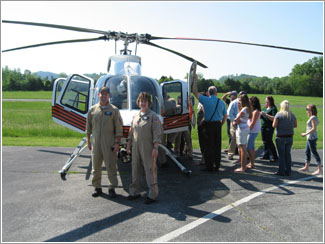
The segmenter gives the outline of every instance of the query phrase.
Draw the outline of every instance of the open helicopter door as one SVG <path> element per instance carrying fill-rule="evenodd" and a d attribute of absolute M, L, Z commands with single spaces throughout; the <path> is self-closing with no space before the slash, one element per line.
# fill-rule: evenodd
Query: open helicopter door
<path fill-rule="evenodd" d="M 88 110 L 92 106 L 93 94 L 94 82 L 91 78 L 81 75 L 74 74 L 70 76 L 65 79 L 61 78 L 55 80 L 53 87 L 52 102 L 52 117 L 54 121 L 59 124 L 74 130 L 80 133 L 85 133 L 86 129 L 86 121 Z"/>
<path fill-rule="evenodd" d="M 52 103 L 52 117 L 55 122 L 66 127 L 74 130 L 80 133 L 85 133 L 86 129 L 86 122 L 87 114 L 89 109 L 92 105 L 93 100 L 94 82 L 92 79 L 85 76 L 74 74 L 65 79 L 66 78 L 60 78 L 55 81 L 53 86 Z M 87 146 L 86 141 L 86 137 L 84 137 L 60 171 L 61 179 L 66 180 L 65 176 L 67 172 L 71 166 L 73 162 L 81 153 Z"/>
<path fill-rule="evenodd" d="M 162 115 L 164 120 L 163 122 L 164 134 L 168 134 L 175 133 L 188 130 L 189 122 L 189 116 L 188 111 L 187 100 L 188 87 L 186 82 L 179 80 L 175 80 L 166 82 L 160 85 L 162 86 L 163 101 L 164 107 Z"/>
<path fill-rule="evenodd" d="M 193 86 L 194 81 L 194 77 L 196 74 L 197 61 L 193 61 L 189 72 L 188 79 L 188 103 L 189 117 L 193 128 L 195 128 L 196 122 L 194 107 L 195 101 L 194 96 L 191 94 Z"/>

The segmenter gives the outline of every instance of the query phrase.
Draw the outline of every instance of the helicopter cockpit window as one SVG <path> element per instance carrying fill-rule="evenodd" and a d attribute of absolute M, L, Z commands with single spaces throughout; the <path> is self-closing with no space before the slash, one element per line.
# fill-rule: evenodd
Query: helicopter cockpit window
<path fill-rule="evenodd" d="M 160 114 L 159 108 L 159 104 L 156 90 L 154 84 L 153 86 L 153 81 L 145 77 L 141 76 L 132 76 L 131 79 L 131 93 L 132 109 L 140 109 L 136 103 L 138 97 L 140 92 L 145 92 L 149 93 L 152 97 L 152 104 L 150 108 L 153 111 Z"/>
<path fill-rule="evenodd" d="M 88 102 L 89 90 L 90 82 L 89 80 L 77 75 L 74 75 L 69 81 L 68 85 L 62 97 L 61 102 L 62 104 L 66 106 L 74 109 L 79 112 L 84 113 L 84 114 L 88 112 Z"/>
<path fill-rule="evenodd" d="M 166 84 L 163 85 L 163 90 L 164 110 L 164 115 L 166 116 L 170 116 L 177 115 L 182 113 L 183 102 L 182 101 L 182 84 L 179 82 L 170 83 Z"/>
<path fill-rule="evenodd" d="M 110 103 L 114 105 L 119 109 L 128 109 L 128 93 L 127 78 L 124 76 L 114 76 L 108 79 L 107 87 L 109 87 L 110 91 Z"/>

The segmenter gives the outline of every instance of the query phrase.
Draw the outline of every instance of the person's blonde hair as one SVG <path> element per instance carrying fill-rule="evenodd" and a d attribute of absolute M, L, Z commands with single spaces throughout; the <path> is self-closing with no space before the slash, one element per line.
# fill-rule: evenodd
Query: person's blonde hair
<path fill-rule="evenodd" d="M 283 116 L 289 118 L 287 119 L 291 120 L 292 111 L 291 113 L 289 106 L 289 101 L 287 100 L 285 100 L 281 102 L 280 105 L 280 112 Z"/>

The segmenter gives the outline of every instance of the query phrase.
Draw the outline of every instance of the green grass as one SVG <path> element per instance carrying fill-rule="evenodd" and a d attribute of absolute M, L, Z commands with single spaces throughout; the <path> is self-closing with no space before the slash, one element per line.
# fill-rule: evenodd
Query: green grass
<path fill-rule="evenodd" d="M 51 117 L 51 102 L 2 102 L 2 145 L 6 146 L 10 145 L 23 146 L 37 146 L 72 147 L 77 146 L 79 142 L 85 135 L 76 132 L 54 123 Z M 276 104 L 287 98 L 293 106 L 291 110 L 295 113 L 298 123 L 298 128 L 295 129 L 294 141 L 293 148 L 297 149 L 301 149 L 305 147 L 306 139 L 299 135 L 305 131 L 308 118 L 305 111 L 305 104 L 313 103 L 317 105 L 318 112 L 318 116 L 320 123 L 317 128 L 319 138 L 317 147 L 320 149 L 323 148 L 323 111 L 322 107 L 323 98 L 286 96 L 274 95 Z M 4 92 L 7 98 L 32 98 L 47 99 L 51 98 L 52 92 Z M 227 149 L 228 143 L 228 138 L 225 124 L 222 129 L 222 147 Z M 199 148 L 197 132 L 197 128 L 192 130 L 192 136 L 193 148 Z M 256 139 L 256 147 L 262 147 L 261 132 Z M 263 104 L 266 95 L 261 95 L 257 94 Z M 197 102 L 194 108 L 197 113 Z M 223 94 L 219 94 L 220 98 Z"/>
<path fill-rule="evenodd" d="M 20 146 L 24 145 L 29 146 L 54 146 L 73 147 L 77 145 L 84 135 L 54 123 L 51 116 L 51 102 L 2 102 L 2 145 L 13 145 Z"/>
<path fill-rule="evenodd" d="M 3 91 L 2 94 L 2 98 L 5 99 L 52 99 L 52 91 Z"/>

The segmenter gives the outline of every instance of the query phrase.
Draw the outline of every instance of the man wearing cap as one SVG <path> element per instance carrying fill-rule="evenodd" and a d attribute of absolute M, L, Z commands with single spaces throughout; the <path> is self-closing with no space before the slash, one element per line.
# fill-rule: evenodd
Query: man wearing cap
<path fill-rule="evenodd" d="M 222 99 L 227 105 L 229 108 L 230 102 L 234 101 L 237 97 L 237 91 L 233 90 L 235 91 L 232 91 L 228 92 L 223 95 Z M 229 145 L 230 145 L 232 137 L 231 136 L 230 130 L 231 124 L 231 122 L 229 118 L 227 118 L 227 132 L 229 140 Z M 230 149 L 226 149 L 225 152 L 228 152 L 229 150 Z M 229 95 L 230 99 L 228 97 Z"/>
<path fill-rule="evenodd" d="M 233 122 L 236 117 L 237 117 L 238 111 L 238 98 L 237 98 L 233 100 L 229 105 L 227 112 L 228 117 L 231 123 L 230 124 L 230 131 L 231 139 L 228 151 L 228 158 L 229 160 L 233 160 L 233 157 L 236 151 L 236 129 L 237 125 L 233 125 Z M 241 91 L 238 95 L 245 94 L 247 93 L 245 91 Z M 237 96 L 237 91 L 236 94 Z"/>
<path fill-rule="evenodd" d="M 101 87 L 98 94 L 99 98 L 99 103 L 91 107 L 88 113 L 87 120 L 87 143 L 88 147 L 92 152 L 92 158 L 93 172 L 92 185 L 96 188 L 92 195 L 94 197 L 99 197 L 102 193 L 101 183 L 102 171 L 102 164 L 104 160 L 107 171 L 109 183 L 108 187 L 109 189 L 108 193 L 110 197 L 116 197 L 115 189 L 118 185 L 117 172 L 117 153 L 119 149 L 119 145 L 122 134 L 122 130 L 123 122 L 119 110 L 113 105 L 109 103 L 110 91 L 108 87 Z"/>

